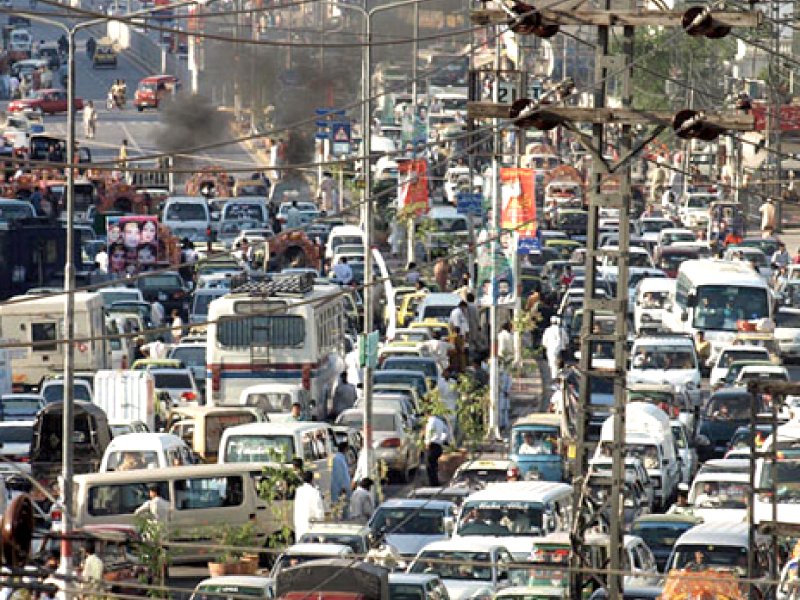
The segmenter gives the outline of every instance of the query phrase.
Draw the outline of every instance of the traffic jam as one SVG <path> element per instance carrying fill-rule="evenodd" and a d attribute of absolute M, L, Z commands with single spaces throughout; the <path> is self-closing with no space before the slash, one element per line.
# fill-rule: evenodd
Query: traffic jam
<path fill-rule="evenodd" d="M 500 77 L 470 67 L 493 54 L 499 41 L 488 37 L 470 62 L 466 48 L 420 51 L 409 61 L 379 61 L 366 73 L 376 97 L 362 109 L 317 108 L 308 125 L 283 133 L 266 110 L 264 131 L 249 125 L 261 117 L 221 106 L 226 132 L 251 162 L 241 168 L 206 146 L 194 152 L 147 152 L 124 128 L 163 129 L 174 105 L 190 101 L 189 83 L 174 74 L 151 72 L 126 80 L 132 50 L 109 35 L 82 34 L 78 79 L 95 72 L 99 94 L 67 92 L 67 39 L 56 26 L 43 33 L 33 1 L 17 15 L 11 2 L 3 35 L 0 213 L 0 587 L 7 598 L 173 597 L 203 600 L 327 598 L 331 600 L 538 600 L 548 598 L 610 598 L 611 555 L 621 555 L 622 598 L 676 600 L 695 598 L 796 598 L 800 582 L 800 383 L 800 267 L 800 217 L 793 188 L 773 194 L 733 185 L 762 167 L 735 161 L 735 137 L 644 139 L 631 163 L 630 232 L 620 232 L 620 210 L 603 206 L 590 216 L 594 157 L 575 126 L 505 128 L 477 142 L 467 103 L 502 98 Z M 624 375 L 625 417 L 621 431 L 614 425 L 615 379 L 581 370 L 586 331 L 602 339 L 591 348 L 591 369 Z M 588 308 L 587 295 L 623 299 L 620 311 Z M 731 106 L 763 115 L 765 103 L 739 95 Z M 620 159 L 621 133 L 611 132 L 605 159 Z M 623 447 L 623 482 L 614 484 L 614 449 Z M 587 271 L 588 239 L 606 254 Z M 623 360 L 612 341 L 623 321 L 626 334 Z M 65 112 L 78 121 L 77 140 L 65 133 Z M 537 95 L 562 90 L 543 77 Z M 622 245 L 629 246 L 625 269 L 613 256 Z M 588 468 L 581 470 L 577 447 L 588 451 Z M 611 509 L 612 489 L 619 488 L 618 515 Z M 612 173 L 603 180 L 604 189 L 621 185 Z M 282 92 L 298 86 L 288 75 Z"/>

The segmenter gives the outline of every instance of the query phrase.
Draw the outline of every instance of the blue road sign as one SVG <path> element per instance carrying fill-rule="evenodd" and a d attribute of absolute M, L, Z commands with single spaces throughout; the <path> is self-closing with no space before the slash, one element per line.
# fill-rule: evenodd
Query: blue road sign
<path fill-rule="evenodd" d="M 466 214 L 480 217 L 483 213 L 483 201 L 482 194 L 478 193 L 467 193 L 463 192 L 457 194 L 457 212 L 460 214 Z"/>
<path fill-rule="evenodd" d="M 519 237 L 518 240 L 517 254 L 529 254 L 532 252 L 541 250 L 541 245 L 540 241 L 538 237 Z"/>

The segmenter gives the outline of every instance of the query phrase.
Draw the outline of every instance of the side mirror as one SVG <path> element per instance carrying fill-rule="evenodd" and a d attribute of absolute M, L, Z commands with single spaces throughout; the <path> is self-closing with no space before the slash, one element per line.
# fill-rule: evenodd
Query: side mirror
<path fill-rule="evenodd" d="M 697 300 L 697 295 L 693 293 L 689 293 L 687 297 L 687 306 L 692 307 L 696 306 Z"/>
<path fill-rule="evenodd" d="M 681 321 L 688 321 L 688 312 L 685 310 L 684 309 L 681 313 Z"/>

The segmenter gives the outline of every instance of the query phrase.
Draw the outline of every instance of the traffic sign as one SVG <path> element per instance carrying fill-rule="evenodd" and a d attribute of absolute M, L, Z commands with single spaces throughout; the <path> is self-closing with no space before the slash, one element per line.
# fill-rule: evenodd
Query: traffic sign
<path fill-rule="evenodd" d="M 517 253 L 526 255 L 532 252 L 541 250 L 541 245 L 540 241 L 538 237 L 519 237 L 518 240 Z"/>
<path fill-rule="evenodd" d="M 358 343 L 359 365 L 362 367 L 376 368 L 377 366 L 379 339 L 379 332 L 374 331 L 366 335 L 363 334 L 359 336 Z"/>
<path fill-rule="evenodd" d="M 480 217 L 483 215 L 483 198 L 481 193 L 470 193 L 462 192 L 457 194 L 457 204 L 456 208 L 458 213 Z"/>
<path fill-rule="evenodd" d="M 350 153 L 351 135 L 351 123 L 346 121 L 337 121 L 331 123 L 330 127 L 332 146 L 332 153 L 336 156 L 346 155 Z"/>

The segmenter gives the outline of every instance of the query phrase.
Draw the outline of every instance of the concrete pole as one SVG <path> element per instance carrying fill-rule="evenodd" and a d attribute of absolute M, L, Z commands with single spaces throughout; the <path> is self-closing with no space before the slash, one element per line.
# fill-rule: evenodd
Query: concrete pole
<path fill-rule="evenodd" d="M 413 40 L 412 55 L 412 106 L 416 107 L 418 91 L 418 84 L 417 80 L 418 74 L 418 65 L 417 67 L 419 50 L 419 4 L 415 3 L 413 6 L 413 32 L 412 36 Z"/>
<path fill-rule="evenodd" d="M 62 493 L 63 507 L 62 514 L 64 533 L 71 533 L 73 526 L 72 520 L 73 496 L 73 467 L 74 383 L 75 358 L 74 353 L 75 319 L 74 295 L 76 286 L 74 257 L 75 251 L 75 200 L 74 169 L 68 166 L 67 171 L 66 209 L 66 250 L 64 290 L 66 294 L 65 305 L 65 334 L 66 344 L 64 356 L 64 402 L 62 432 Z M 75 29 L 67 29 L 68 39 L 67 110 L 67 164 L 72 165 L 75 155 Z M 63 573 L 70 574 L 72 568 L 71 545 L 69 539 L 63 539 L 62 543 L 61 566 Z"/>
<path fill-rule="evenodd" d="M 501 218 L 500 220 L 501 202 L 500 159 L 503 152 L 502 143 L 503 143 L 499 120 L 495 120 L 494 149 L 492 159 L 492 175 L 493 179 L 492 194 L 492 222 L 489 229 L 490 233 L 490 253 L 492 280 L 492 298 L 489 310 L 490 346 L 489 377 L 490 397 L 489 425 L 487 433 L 489 437 L 499 438 L 499 404 L 500 380 L 497 338 L 498 332 L 497 281 L 499 273 L 497 271 L 497 256 L 501 248 L 499 242 Z M 501 63 L 501 41 L 498 30 L 495 36 L 493 102 L 499 102 L 499 82 Z"/>

